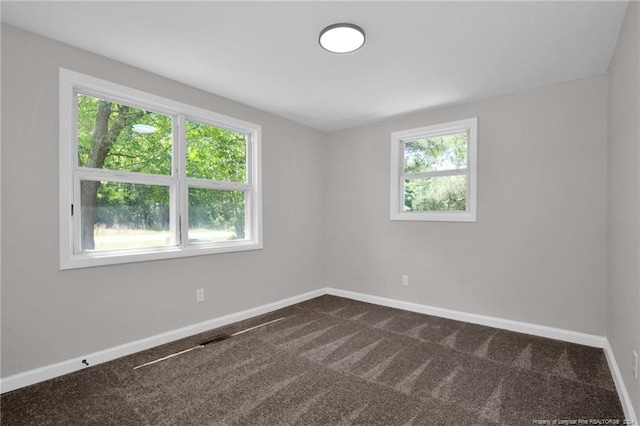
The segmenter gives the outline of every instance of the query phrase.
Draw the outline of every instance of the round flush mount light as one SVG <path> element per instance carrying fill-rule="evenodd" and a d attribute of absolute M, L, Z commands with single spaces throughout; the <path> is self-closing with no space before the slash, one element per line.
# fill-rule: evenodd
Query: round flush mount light
<path fill-rule="evenodd" d="M 158 130 L 154 127 L 149 125 L 143 124 L 134 124 L 132 127 L 133 131 L 139 133 L 144 134 L 148 134 L 156 132 Z"/>
<path fill-rule="evenodd" d="M 365 44 L 365 34 L 363 29 L 356 25 L 347 23 L 339 23 L 328 26 L 320 32 L 319 42 L 322 47 L 326 50 L 333 53 L 349 53 L 357 50 Z"/>

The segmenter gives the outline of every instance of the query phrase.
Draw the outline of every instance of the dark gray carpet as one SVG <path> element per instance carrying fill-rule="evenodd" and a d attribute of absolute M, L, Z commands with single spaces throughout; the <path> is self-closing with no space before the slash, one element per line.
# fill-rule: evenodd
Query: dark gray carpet
<path fill-rule="evenodd" d="M 272 313 L 126 357 L 2 395 L 1 420 L 3 425 L 189 425 L 286 425 L 441 425 L 531 425 L 536 420 L 623 419 L 623 414 L 603 350 L 368 304 L 338 297 L 324 296 Z M 133 367 L 189 347 L 220 332 L 231 333 L 285 315 L 285 320 L 135 371 Z"/>

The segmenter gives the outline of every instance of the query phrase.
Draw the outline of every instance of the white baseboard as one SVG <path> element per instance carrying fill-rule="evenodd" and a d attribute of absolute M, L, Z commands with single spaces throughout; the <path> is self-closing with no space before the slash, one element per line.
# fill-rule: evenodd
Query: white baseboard
<path fill-rule="evenodd" d="M 637 425 L 638 423 L 630 398 L 625 386 L 612 349 L 606 337 L 534 324 L 463 312 L 403 301 L 348 291 L 332 288 L 326 288 L 326 293 L 333 295 L 389 307 L 425 314 L 512 331 L 574 343 L 603 349 L 620 399 L 627 423 L 631 425 Z"/>
<path fill-rule="evenodd" d="M 4 393 L 66 374 L 80 370 L 88 367 L 81 362 L 85 359 L 91 366 L 99 364 L 157 346 L 246 319 L 267 313 L 326 294 L 325 288 L 313 291 L 279 301 L 263 305 L 243 311 L 216 318 L 132 342 L 46 366 L 13 375 L 0 379 L 0 393 Z"/>
<path fill-rule="evenodd" d="M 84 359 L 91 365 L 95 365 L 216 328 L 270 312 L 326 294 L 338 296 L 389 307 L 512 331 L 570 342 L 594 347 L 603 348 L 627 419 L 636 422 L 631 424 L 638 424 L 629 395 L 625 387 L 610 344 L 605 337 L 568 330 L 458 311 L 348 291 L 327 287 L 275 302 L 263 305 L 240 312 L 227 315 L 104 350 L 58 363 L 17 374 L 0 379 L 0 393 L 4 393 L 56 377 L 86 368 L 82 363 Z"/>
<path fill-rule="evenodd" d="M 332 288 L 326 288 L 327 294 L 353 299 L 369 303 L 425 314 L 486 326 L 569 342 L 599 348 L 604 348 L 606 339 L 602 336 L 598 336 L 574 331 L 505 319 L 477 314 L 468 313 L 425 305 L 348 291 Z"/>
<path fill-rule="evenodd" d="M 617 391 L 621 401 L 622 406 L 627 422 L 624 424 L 637 425 L 638 423 L 630 397 L 624 384 L 620 370 L 616 361 L 612 346 L 611 348 L 608 338 L 605 342 L 604 350 L 606 357 L 615 385 Z"/>

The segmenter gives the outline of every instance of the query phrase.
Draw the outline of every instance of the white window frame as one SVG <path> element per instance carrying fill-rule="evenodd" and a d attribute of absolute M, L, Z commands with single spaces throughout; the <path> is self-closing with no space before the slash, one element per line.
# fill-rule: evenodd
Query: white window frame
<path fill-rule="evenodd" d="M 426 221 L 477 222 L 477 157 L 478 117 L 466 119 L 423 127 L 393 132 L 391 136 L 391 159 L 390 220 Z M 404 183 L 406 177 L 417 178 L 424 178 L 455 175 L 467 175 L 467 181 L 466 208 L 465 212 L 445 211 L 404 212 Z M 404 160 L 405 144 L 416 140 L 458 133 L 468 132 L 467 167 L 459 169 L 417 173 L 404 173 Z"/>
<path fill-rule="evenodd" d="M 263 249 L 261 170 L 261 126 L 90 76 L 60 68 L 59 73 L 59 183 L 60 198 L 59 211 L 59 250 L 61 270 L 106 265 Z M 141 173 L 78 167 L 77 152 L 77 115 L 76 96 L 77 92 L 168 115 L 174 119 L 173 138 L 173 158 L 172 175 L 153 175 Z M 162 247 L 80 252 L 80 179 L 85 180 L 104 180 L 168 186 L 171 193 L 170 219 L 171 246 Z M 244 134 L 247 138 L 247 182 L 225 182 L 186 178 L 186 140 L 184 131 L 186 119 Z M 211 243 L 188 244 L 188 201 L 187 192 L 189 187 L 242 191 L 246 193 L 245 204 L 246 239 Z"/>

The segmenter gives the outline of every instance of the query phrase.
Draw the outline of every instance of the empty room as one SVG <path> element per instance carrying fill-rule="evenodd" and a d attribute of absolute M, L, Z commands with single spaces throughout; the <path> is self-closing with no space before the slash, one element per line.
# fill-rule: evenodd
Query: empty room
<path fill-rule="evenodd" d="M 1 34 L 0 271 L 0 420 L 3 425 L 506 425 L 637 424 L 640 402 L 640 7 L 638 1 L 547 1 L 352 1 L 80 1 L 0 1 Z"/>

